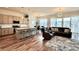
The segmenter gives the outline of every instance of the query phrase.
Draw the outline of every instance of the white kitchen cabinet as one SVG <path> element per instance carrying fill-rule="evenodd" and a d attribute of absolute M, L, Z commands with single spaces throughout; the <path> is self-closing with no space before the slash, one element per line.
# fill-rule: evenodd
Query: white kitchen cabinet
<path fill-rule="evenodd" d="M 10 28 L 8 29 L 9 33 L 7 34 L 13 34 L 13 28 Z"/>
<path fill-rule="evenodd" d="M 2 29 L 2 36 L 5 35 L 5 29 Z"/>
<path fill-rule="evenodd" d="M 2 34 L 1 28 L 0 31 L 0 38 Z"/>
<path fill-rule="evenodd" d="M 9 20 L 8 18 L 9 22 L 9 24 L 12 24 L 14 19 L 14 17 L 13 16 L 9 16 Z"/>
<path fill-rule="evenodd" d="M 4 16 L 0 15 L 0 24 L 2 24 L 2 20 L 3 18 L 2 17 Z"/>
<path fill-rule="evenodd" d="M 4 14 L 2 21 L 3 24 L 8 24 L 9 23 L 9 19 L 8 21 L 9 17 L 10 16 L 5 16 Z"/>

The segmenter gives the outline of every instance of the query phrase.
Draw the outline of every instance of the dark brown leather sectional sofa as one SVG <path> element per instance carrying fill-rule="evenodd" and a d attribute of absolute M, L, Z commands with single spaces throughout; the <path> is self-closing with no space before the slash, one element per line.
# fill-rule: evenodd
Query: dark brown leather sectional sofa
<path fill-rule="evenodd" d="M 49 30 L 47 30 L 43 27 L 41 30 L 43 34 L 43 36 L 45 40 L 49 40 L 54 36 L 60 36 L 64 37 L 71 38 L 72 34 L 71 29 L 70 28 L 60 27 L 50 27 Z M 49 31 L 50 29 L 50 33 Z"/>
<path fill-rule="evenodd" d="M 72 34 L 72 33 L 70 28 L 60 27 L 52 27 L 52 28 L 57 30 L 52 32 L 54 32 L 54 34 L 52 35 L 57 36 L 61 36 L 69 38 L 71 38 Z"/>

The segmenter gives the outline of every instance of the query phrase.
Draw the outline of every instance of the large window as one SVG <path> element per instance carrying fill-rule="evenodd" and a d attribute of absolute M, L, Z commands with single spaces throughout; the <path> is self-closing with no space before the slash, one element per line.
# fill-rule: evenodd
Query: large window
<path fill-rule="evenodd" d="M 62 18 L 55 18 L 53 19 L 52 17 L 51 22 L 51 27 L 62 27 Z"/>
<path fill-rule="evenodd" d="M 57 18 L 53 19 L 52 17 L 51 22 L 51 27 L 66 27 L 71 29 L 72 35 L 72 39 L 76 39 L 79 40 L 79 16 L 72 16 L 74 17 L 69 17 L 61 18 Z"/>
<path fill-rule="evenodd" d="M 79 16 L 73 16 L 75 17 L 71 17 L 59 18 L 52 18 L 50 19 L 51 27 L 64 27 L 71 28 L 71 32 L 79 33 Z M 40 19 L 40 26 L 44 26 L 47 27 L 47 19 Z"/>
<path fill-rule="evenodd" d="M 40 26 L 48 27 L 47 26 L 47 19 L 40 19 L 40 23 L 39 21 Z"/>
<path fill-rule="evenodd" d="M 71 24 L 70 19 L 70 17 L 66 17 L 68 18 L 63 18 L 63 27 L 68 27 L 69 29 L 71 25 L 69 24 Z"/>
<path fill-rule="evenodd" d="M 79 40 L 79 16 L 73 16 L 75 17 L 71 17 L 71 30 L 73 34 L 72 35 L 72 39 L 74 39 Z"/>
<path fill-rule="evenodd" d="M 71 31 L 77 33 L 79 33 L 79 16 L 73 16 L 75 17 L 71 17 Z"/>
<path fill-rule="evenodd" d="M 51 27 L 56 27 L 57 25 L 57 20 L 53 18 L 51 18 L 50 23 L 51 23 Z"/>
<path fill-rule="evenodd" d="M 57 18 L 57 27 L 62 27 L 63 23 L 62 25 L 62 18 Z"/>

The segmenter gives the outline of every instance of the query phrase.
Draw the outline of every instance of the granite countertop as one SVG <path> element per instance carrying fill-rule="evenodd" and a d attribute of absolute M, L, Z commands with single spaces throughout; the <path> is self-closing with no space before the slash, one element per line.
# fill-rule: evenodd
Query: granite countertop
<path fill-rule="evenodd" d="M 16 28 L 16 30 L 23 30 L 28 28 Z"/>
<path fill-rule="evenodd" d="M 57 36 L 54 37 L 45 44 L 46 48 L 47 46 L 49 50 L 56 51 L 79 51 L 79 42 L 74 41 L 68 38 Z"/>
<path fill-rule="evenodd" d="M 34 29 L 36 28 L 16 28 L 16 30 L 25 30 Z"/>

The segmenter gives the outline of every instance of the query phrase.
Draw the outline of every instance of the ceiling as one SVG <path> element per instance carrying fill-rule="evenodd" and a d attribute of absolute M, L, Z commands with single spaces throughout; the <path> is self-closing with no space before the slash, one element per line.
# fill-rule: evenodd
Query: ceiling
<path fill-rule="evenodd" d="M 31 14 L 36 17 L 43 16 L 45 16 L 57 13 L 58 9 L 61 8 L 63 12 L 68 12 L 79 11 L 79 7 L 4 7 L 6 8 L 2 7 L 5 9 L 6 9 L 19 12 L 25 14 Z"/>

